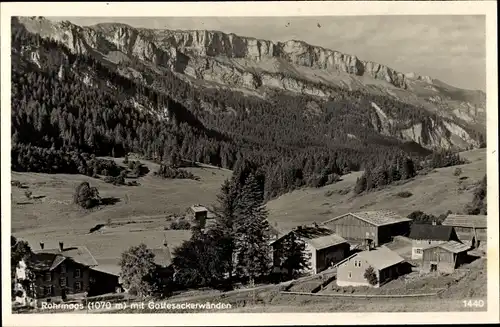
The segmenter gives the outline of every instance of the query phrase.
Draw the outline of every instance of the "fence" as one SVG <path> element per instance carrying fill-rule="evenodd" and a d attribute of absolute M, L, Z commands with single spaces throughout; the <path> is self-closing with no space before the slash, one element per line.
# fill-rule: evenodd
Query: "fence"
<path fill-rule="evenodd" d="M 322 297 L 342 298 L 360 298 L 364 299 L 371 298 L 402 298 L 423 297 L 427 297 L 438 296 L 445 289 L 440 289 L 439 291 L 432 293 L 410 294 L 392 294 L 388 295 L 384 294 L 322 294 L 302 292 L 298 292 L 286 291 L 280 292 L 280 294 L 297 295 L 312 296 Z"/>

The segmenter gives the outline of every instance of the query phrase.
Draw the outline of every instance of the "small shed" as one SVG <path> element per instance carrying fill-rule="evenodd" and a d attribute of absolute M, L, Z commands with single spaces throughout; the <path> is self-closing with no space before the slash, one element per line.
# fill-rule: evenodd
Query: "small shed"
<path fill-rule="evenodd" d="M 453 226 L 447 226 L 431 224 L 413 224 L 410 231 L 409 238 L 412 239 L 412 259 L 421 259 L 422 257 L 423 249 L 432 246 L 444 243 L 451 240 L 459 241 L 458 237 L 455 232 Z"/>
<path fill-rule="evenodd" d="M 305 250 L 308 255 L 309 261 L 310 273 L 315 274 L 327 269 L 348 256 L 350 248 L 349 243 L 343 238 L 335 233 L 330 229 L 318 226 L 301 226 L 279 238 L 271 243 L 273 250 L 273 264 L 275 268 L 281 267 L 281 257 L 279 255 L 287 237 L 292 233 L 299 239 L 305 243 Z"/>
<path fill-rule="evenodd" d="M 359 241 L 371 240 L 374 245 L 377 246 L 391 241 L 394 236 L 401 235 L 408 235 L 411 220 L 392 211 L 388 210 L 377 210 L 375 211 L 369 211 L 348 213 L 323 222 L 324 225 L 333 230 L 339 235 L 348 240 Z"/>
<path fill-rule="evenodd" d="M 457 234 L 459 239 L 464 243 L 470 243 L 472 247 L 477 247 L 483 242 L 487 241 L 487 215 L 468 215 L 450 214 L 442 223 L 442 225 L 449 226 L 453 226 Z"/>
<path fill-rule="evenodd" d="M 448 242 L 429 247 L 424 249 L 423 252 L 421 268 L 421 272 L 429 272 L 438 271 L 444 273 L 452 273 L 457 267 L 466 262 L 467 258 L 467 252 L 471 247 L 460 242 L 454 241 L 448 241 Z"/>
<path fill-rule="evenodd" d="M 186 216 L 193 222 L 197 223 L 201 229 L 205 228 L 206 222 L 208 215 L 208 209 L 202 205 L 196 204 L 188 208 Z"/>
<path fill-rule="evenodd" d="M 395 278 L 408 272 L 410 268 L 405 264 L 405 260 L 395 252 L 384 246 L 360 252 L 354 254 L 337 264 L 337 285 L 342 287 L 347 286 L 369 286 L 377 288 Z M 376 277 L 376 284 L 371 284 L 365 276 L 366 270 L 371 267 Z"/>

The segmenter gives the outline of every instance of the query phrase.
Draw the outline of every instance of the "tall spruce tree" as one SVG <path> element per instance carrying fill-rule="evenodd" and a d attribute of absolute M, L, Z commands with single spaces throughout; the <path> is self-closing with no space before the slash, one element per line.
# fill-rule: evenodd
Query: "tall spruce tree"
<path fill-rule="evenodd" d="M 267 220 L 267 211 L 264 207 L 262 186 L 256 178 L 251 172 L 247 178 L 239 196 L 236 208 L 236 224 L 235 233 L 236 241 L 235 245 L 236 249 L 235 260 L 235 264 L 236 270 L 240 277 L 248 278 L 252 284 L 256 277 L 264 275 L 268 273 L 271 265 L 269 238 L 269 224 Z"/>
<path fill-rule="evenodd" d="M 234 269 L 233 258 L 235 247 L 235 222 L 238 193 L 238 186 L 234 179 L 229 179 L 222 184 L 221 191 L 217 197 L 217 204 L 213 209 L 215 216 L 215 226 L 208 231 L 217 242 L 215 242 L 221 258 L 222 270 L 228 275 L 230 280 L 232 279 L 233 269 Z"/>
<path fill-rule="evenodd" d="M 309 259 L 310 255 L 306 251 L 306 246 L 305 242 L 298 237 L 295 232 L 291 232 L 282 239 L 277 249 L 277 258 L 280 263 L 280 268 L 286 269 L 288 279 L 294 278 L 297 274 L 306 269 L 310 268 L 309 263 Z"/>

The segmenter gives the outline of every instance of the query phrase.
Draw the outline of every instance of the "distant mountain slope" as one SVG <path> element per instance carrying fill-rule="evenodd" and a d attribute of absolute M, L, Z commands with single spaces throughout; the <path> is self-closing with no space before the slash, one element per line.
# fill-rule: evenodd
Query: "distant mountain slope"
<path fill-rule="evenodd" d="M 121 74 L 151 85 L 167 72 L 198 88 L 225 88 L 269 100 L 278 90 L 301 96 L 314 96 L 310 101 L 318 106 L 345 91 L 358 92 L 363 95 L 383 97 L 383 102 L 395 102 L 419 108 L 424 110 L 426 118 L 419 121 L 410 121 L 402 116 L 390 116 L 391 109 L 377 102 L 368 103 L 373 129 L 382 134 L 417 143 L 429 148 L 452 147 L 463 149 L 479 146 L 483 141 L 480 135 L 485 133 L 485 94 L 480 91 L 461 90 L 429 77 L 402 73 L 380 64 L 361 60 L 354 56 L 315 46 L 299 41 L 276 42 L 245 37 L 214 31 L 181 31 L 138 29 L 124 24 L 109 23 L 86 27 L 81 27 L 68 22 L 56 23 L 46 19 L 33 17 L 21 17 L 13 20 L 13 27 L 22 26 L 29 31 L 63 43 L 73 52 L 91 55 Z"/>

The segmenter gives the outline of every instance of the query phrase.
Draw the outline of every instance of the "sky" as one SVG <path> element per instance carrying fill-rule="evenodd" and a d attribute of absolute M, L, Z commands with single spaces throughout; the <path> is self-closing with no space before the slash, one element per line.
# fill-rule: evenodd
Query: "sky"
<path fill-rule="evenodd" d="M 441 16 L 334 16 L 310 17 L 146 17 L 46 17 L 55 20 L 68 20 L 78 25 L 90 25 L 106 22 L 120 22 L 136 27 L 170 29 L 201 29 L 214 30 L 273 41 L 302 40 L 310 44 L 355 55 L 362 60 L 380 63 L 404 73 L 411 72 L 436 78 L 454 86 L 469 89 L 486 90 L 486 50 L 485 17 L 453 15 Z"/>

